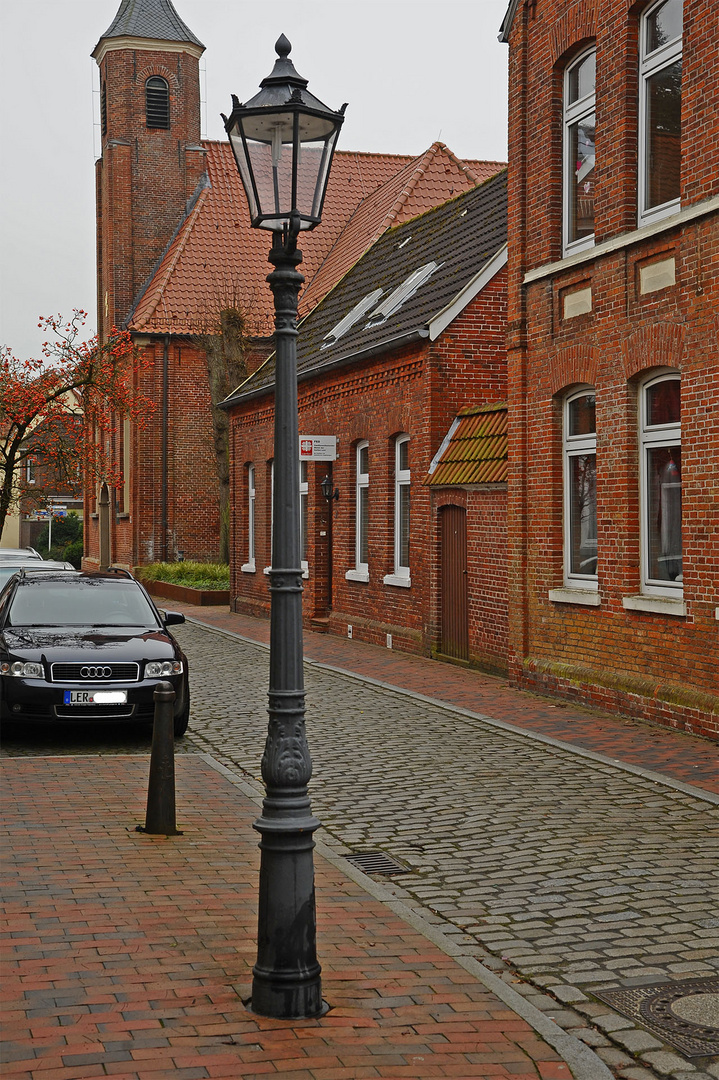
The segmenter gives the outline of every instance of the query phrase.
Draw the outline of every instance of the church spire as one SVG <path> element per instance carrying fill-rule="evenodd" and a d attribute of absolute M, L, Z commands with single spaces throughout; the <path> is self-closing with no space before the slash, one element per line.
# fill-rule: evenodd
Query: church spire
<path fill-rule="evenodd" d="M 177 13 L 171 0 L 121 0 L 120 7 L 112 23 L 99 40 L 92 55 L 100 62 L 102 49 L 107 47 L 108 40 L 113 38 L 113 45 L 121 44 L 116 39 L 124 39 L 122 44 L 127 44 L 151 41 L 155 42 L 185 44 L 190 46 L 189 51 L 199 56 L 204 50 L 204 45 L 189 29 Z"/>

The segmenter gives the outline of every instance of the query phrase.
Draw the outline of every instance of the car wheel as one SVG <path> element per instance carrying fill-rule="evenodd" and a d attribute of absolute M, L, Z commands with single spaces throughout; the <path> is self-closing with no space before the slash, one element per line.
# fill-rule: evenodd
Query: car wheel
<path fill-rule="evenodd" d="M 174 738 L 180 738 L 184 736 L 188 728 L 189 722 L 189 711 L 190 703 L 188 696 L 185 706 L 180 714 L 174 718 Z"/>

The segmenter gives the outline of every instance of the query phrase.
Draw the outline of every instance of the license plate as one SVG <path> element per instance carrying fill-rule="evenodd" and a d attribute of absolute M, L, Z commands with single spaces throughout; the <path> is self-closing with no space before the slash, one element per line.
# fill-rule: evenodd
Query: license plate
<path fill-rule="evenodd" d="M 84 690 L 80 690 L 72 691 L 68 690 L 64 692 L 63 704 L 68 705 L 111 704 L 127 704 L 127 691 L 114 691 L 98 690 L 94 691 Z"/>

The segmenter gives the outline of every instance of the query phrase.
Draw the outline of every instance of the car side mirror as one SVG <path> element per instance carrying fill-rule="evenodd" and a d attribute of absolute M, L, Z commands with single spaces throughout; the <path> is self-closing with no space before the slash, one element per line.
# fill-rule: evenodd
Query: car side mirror
<path fill-rule="evenodd" d="M 183 613 L 175 611 L 166 611 L 161 613 L 164 622 L 166 626 L 182 624 L 185 622 L 185 617 Z"/>

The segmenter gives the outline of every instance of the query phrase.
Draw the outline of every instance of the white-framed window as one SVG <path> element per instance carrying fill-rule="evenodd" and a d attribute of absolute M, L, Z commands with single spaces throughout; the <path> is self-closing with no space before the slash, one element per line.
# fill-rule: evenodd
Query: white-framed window
<path fill-rule="evenodd" d="M 300 549 L 301 565 L 304 575 L 308 575 L 308 563 L 307 559 L 308 543 L 308 504 L 309 496 L 308 473 L 308 462 L 302 459 L 299 464 L 300 484 Z"/>
<path fill-rule="evenodd" d="M 681 387 L 679 373 L 665 372 L 646 381 L 641 387 L 639 405 L 640 461 L 640 494 L 641 502 L 640 525 L 641 541 L 642 593 L 681 599 L 683 594 L 682 559 L 681 434 Z"/>
<path fill-rule="evenodd" d="M 595 131 L 596 125 L 595 108 L 596 50 L 593 48 L 584 52 L 567 67 L 564 77 L 563 114 L 563 249 L 565 256 L 594 244 L 595 164 Z"/>
<path fill-rule="evenodd" d="M 25 460 L 25 480 L 28 485 L 33 485 L 36 483 L 35 470 L 36 462 L 34 456 L 28 456 Z"/>
<path fill-rule="evenodd" d="M 648 8 L 641 17 L 639 32 L 639 142 L 638 209 L 639 225 L 646 224 L 677 211 L 680 204 L 682 52 L 683 0 L 660 0 Z"/>
<path fill-rule="evenodd" d="M 246 573 L 255 572 L 256 567 L 255 558 L 255 511 L 256 503 L 255 470 L 254 463 L 247 466 L 247 562 L 241 566 L 241 571 Z"/>
<path fill-rule="evenodd" d="M 269 564 L 263 570 L 264 574 L 269 574 L 271 568 L 274 526 L 274 459 L 271 459 L 268 463 L 270 478 L 269 509 L 270 531 L 270 542 L 269 546 L 270 560 Z"/>
<path fill-rule="evenodd" d="M 367 440 L 362 440 L 355 446 L 355 565 L 345 575 L 348 580 L 369 581 L 368 555 L 369 551 L 369 444 Z"/>
<path fill-rule="evenodd" d="M 593 387 L 586 386 L 566 396 L 563 405 L 564 536 L 564 583 L 567 588 L 597 589 L 597 529 L 595 392 Z"/>
<path fill-rule="evenodd" d="M 402 434 L 395 441 L 394 498 L 394 566 L 393 573 L 384 577 L 385 584 L 407 586 L 411 585 L 410 570 L 410 504 L 411 476 L 409 460 L 410 435 Z"/>
<path fill-rule="evenodd" d="M 129 417 L 124 417 L 122 424 L 122 457 L 123 479 L 122 499 L 123 503 L 123 512 L 129 515 L 131 507 L 131 490 L 130 486 L 131 476 L 131 439 L 132 435 L 131 422 Z"/>

